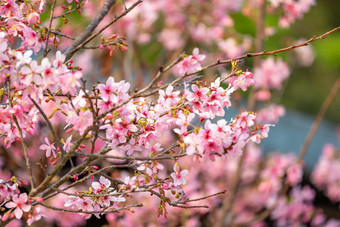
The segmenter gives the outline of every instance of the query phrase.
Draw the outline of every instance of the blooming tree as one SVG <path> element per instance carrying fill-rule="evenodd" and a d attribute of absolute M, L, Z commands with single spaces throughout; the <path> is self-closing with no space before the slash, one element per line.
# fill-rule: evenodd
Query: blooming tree
<path fill-rule="evenodd" d="M 71 0 L 59 2 L 5 0 L 0 3 L 0 83 L 0 131 L 2 144 L 0 182 L 0 203 L 1 225 L 16 224 L 20 219 L 29 225 L 40 220 L 60 226 L 82 226 L 87 218 L 105 218 L 110 226 L 158 225 L 172 223 L 194 226 L 216 219 L 218 226 L 264 224 L 263 220 L 268 217 L 281 226 L 310 223 L 314 226 L 338 224 L 335 220 L 327 220 L 320 209 L 313 206 L 315 192 L 309 187 L 300 185 L 303 172 L 303 160 L 308 144 L 302 149 L 300 156 L 274 154 L 264 158 L 258 144 L 267 137 L 271 126 L 284 114 L 284 107 L 274 104 L 259 108 L 271 100 L 272 92 L 281 88 L 283 81 L 289 77 L 290 69 L 282 59 L 270 56 L 264 60 L 254 60 L 254 70 L 243 69 L 239 62 L 244 59 L 275 54 L 305 46 L 334 32 L 339 28 L 282 49 L 261 52 L 263 40 L 274 32 L 272 28 L 266 28 L 260 20 L 255 40 L 234 30 L 231 13 L 242 12 L 251 18 L 256 10 L 261 18 L 265 12 L 284 11 L 277 25 L 287 27 L 304 14 L 316 3 L 312 0 L 286 1 L 159 1 L 151 0 L 123 1 L 119 4 L 114 0 L 100 2 Z M 337 175 L 323 176 L 339 167 L 335 152 L 328 146 L 313 174 L 313 181 L 334 201 L 339 202 Z M 90 61 L 82 62 L 91 53 L 89 49 L 97 49 L 106 63 L 117 58 L 119 74 L 125 75 L 121 80 L 110 74 L 104 83 L 91 83 Z M 147 67 L 138 56 L 139 46 L 154 44 L 164 48 L 164 61 L 169 63 L 154 70 Z M 239 113 L 228 120 L 225 116 L 234 101 L 252 86 L 248 96 L 250 106 L 239 108 Z M 137 74 L 150 79 L 143 86 L 128 78 Z M 188 54 L 176 52 L 189 43 L 195 44 Z M 338 80 L 328 99 L 328 104 L 340 88 Z M 84 30 L 70 18 L 80 19 L 88 24 Z M 134 50 L 138 59 L 132 62 Z M 257 52 L 245 53 L 253 48 Z"/>

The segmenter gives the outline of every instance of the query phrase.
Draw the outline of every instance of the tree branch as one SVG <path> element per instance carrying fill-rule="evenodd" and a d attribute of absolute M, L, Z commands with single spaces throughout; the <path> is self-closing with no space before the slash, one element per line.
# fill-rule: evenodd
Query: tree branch
<path fill-rule="evenodd" d="M 69 48 L 67 49 L 65 53 L 64 53 L 66 57 L 66 61 L 70 59 L 75 52 L 74 53 L 74 49 L 80 45 L 83 44 L 86 39 L 92 34 L 95 29 L 108 13 L 111 8 L 116 2 L 116 0 L 107 0 L 104 4 L 102 8 L 92 21 L 90 23 L 84 31 L 78 36 L 76 38 Z"/>

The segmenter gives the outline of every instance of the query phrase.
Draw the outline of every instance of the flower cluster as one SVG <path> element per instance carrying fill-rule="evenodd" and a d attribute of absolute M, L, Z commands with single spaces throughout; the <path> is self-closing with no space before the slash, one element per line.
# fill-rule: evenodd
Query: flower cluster
<path fill-rule="evenodd" d="M 326 223 L 311 204 L 314 195 L 310 188 L 300 188 L 303 165 L 292 155 L 273 155 L 264 159 L 257 144 L 268 135 L 270 123 L 276 122 L 285 112 L 280 106 L 271 106 L 256 113 L 241 109 L 237 115 L 226 120 L 225 114 L 232 105 L 232 95 L 246 90 L 254 84 L 260 101 L 270 100 L 270 89 L 280 89 L 282 83 L 289 75 L 289 69 L 281 59 L 268 58 L 253 72 L 239 70 L 238 61 L 220 61 L 204 66 L 204 59 L 236 58 L 251 48 L 252 39 L 237 32 L 233 27 L 232 12 L 247 12 L 253 1 L 245 4 L 243 9 L 243 1 L 200 1 L 200 7 L 193 1 L 146 1 L 130 13 L 130 1 L 122 1 L 123 13 L 107 24 L 116 23 L 116 30 L 129 37 L 136 37 L 138 43 L 161 42 L 168 51 L 183 48 L 188 39 L 196 45 L 202 44 L 219 50 L 215 55 L 201 54 L 199 48 L 195 47 L 190 55 L 183 54 L 167 67 L 161 67 L 156 77 L 146 87 L 133 90 L 135 84 L 109 76 L 105 83 L 97 83 L 88 90 L 88 84 L 83 78 L 84 71 L 69 60 L 78 49 L 97 49 L 89 44 L 98 34 L 86 35 L 86 39 L 74 49 L 63 54 L 59 50 L 77 43 L 84 35 L 76 35 L 66 16 L 74 11 L 90 16 L 97 11 L 95 1 L 66 0 L 65 5 L 57 4 L 51 6 L 50 23 L 40 26 L 40 15 L 45 7 L 45 0 L 23 1 L 5 0 L 0 3 L 0 84 L 0 139 L 5 145 L 2 151 L 12 159 L 8 160 L 15 168 L 0 171 L 0 197 L 1 225 L 14 219 L 26 221 L 30 225 L 44 217 L 48 223 L 64 226 L 82 224 L 93 215 L 100 219 L 105 213 L 109 224 L 126 226 L 149 225 L 158 213 L 160 222 L 167 224 L 173 220 L 180 225 L 178 216 L 186 215 L 188 226 L 197 226 L 202 215 L 209 216 L 207 211 L 178 212 L 178 208 L 206 208 L 205 200 L 212 208 L 212 218 L 224 199 L 218 197 L 235 177 L 240 156 L 245 159 L 240 174 L 240 189 L 235 196 L 237 203 L 231 204 L 236 224 L 246 222 L 255 217 L 262 210 L 277 204 L 270 219 L 280 225 L 297 224 L 302 216 L 304 222 Z M 284 6 L 287 24 L 304 14 L 314 2 L 308 1 L 270 1 L 273 7 Z M 109 30 L 104 32 L 98 49 L 108 48 L 111 56 L 117 46 L 124 54 L 127 50 L 125 39 Z M 232 72 L 222 79 L 218 76 L 208 82 L 198 80 L 204 71 L 226 62 L 232 62 Z M 280 195 L 283 180 L 293 188 L 289 197 Z M 104 16 L 106 6 L 115 1 L 107 1 L 91 26 Z M 177 77 L 173 81 L 163 80 L 164 73 L 172 71 Z M 155 22 L 162 24 L 162 30 L 156 32 Z M 21 172 L 21 164 L 25 162 L 26 172 Z M 148 208 L 142 210 L 132 209 L 144 205 Z M 203 178 L 210 179 L 214 184 L 203 182 Z M 11 178 L 12 172 L 23 179 Z M 82 188 L 86 184 L 91 186 L 87 191 Z M 0 155 L 0 167 L 5 165 Z M 332 198 L 338 196 L 333 188 Z M 100 176 L 98 181 L 91 181 L 94 177 Z M 133 216 L 123 211 L 136 212 Z M 316 212 L 320 220 L 314 221 Z M 324 182 L 319 182 L 319 186 L 324 188 Z M 300 209 L 294 217 L 296 206 Z M 53 44 L 58 50 L 49 49 Z M 108 14 L 104 21 L 112 19 Z M 63 211 L 63 219 L 59 215 L 59 211 Z M 136 1 L 135 6 L 143 1 Z"/>
<path fill-rule="evenodd" d="M 276 89 L 280 89 L 283 81 L 289 77 L 290 72 L 287 64 L 283 62 L 280 58 L 275 59 L 274 57 L 269 57 L 264 60 L 261 63 L 259 67 L 254 69 L 254 78 L 257 82 L 255 86 L 258 88 Z"/>
<path fill-rule="evenodd" d="M 324 190 L 327 196 L 334 202 L 340 202 L 340 194 L 339 177 L 338 170 L 340 167 L 340 162 L 339 153 L 334 146 L 330 144 L 326 144 L 322 150 L 322 154 L 317 164 L 312 173 L 311 179 L 313 183 L 319 190 Z"/>
<path fill-rule="evenodd" d="M 110 187 L 111 183 L 110 180 L 105 178 L 101 176 L 98 182 L 93 182 L 91 187 L 88 191 L 79 193 L 79 195 L 75 196 L 69 196 L 67 200 L 64 205 L 65 207 L 69 207 L 74 210 L 80 210 L 79 214 L 86 219 L 90 218 L 93 215 L 90 213 L 82 213 L 82 211 L 88 212 L 95 211 L 102 211 L 105 207 L 105 211 L 114 209 L 115 211 L 119 211 L 119 204 L 127 200 L 121 195 L 117 195 L 117 191 Z M 100 212 L 94 212 L 94 215 L 98 218 L 100 218 Z"/>
<path fill-rule="evenodd" d="M 315 0 L 296 0 L 298 1 L 292 0 L 269 0 L 269 3 L 270 1 L 272 7 L 277 8 L 280 6 L 283 8 L 284 13 L 282 17 L 280 18 L 279 23 L 280 26 L 286 28 L 288 27 L 295 22 L 296 19 L 301 19 L 305 13 L 309 11 L 311 6 L 316 5 Z"/>

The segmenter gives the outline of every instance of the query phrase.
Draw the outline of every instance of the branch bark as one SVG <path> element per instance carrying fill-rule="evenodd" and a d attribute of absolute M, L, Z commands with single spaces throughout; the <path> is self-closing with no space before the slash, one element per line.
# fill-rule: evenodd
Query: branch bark
<path fill-rule="evenodd" d="M 116 0 L 107 0 L 104 4 L 102 8 L 95 17 L 90 23 L 84 31 L 78 36 L 76 38 L 69 48 L 67 49 L 65 53 L 64 53 L 66 57 L 66 61 L 70 59 L 72 56 L 74 52 L 73 51 L 76 47 L 80 45 L 92 34 L 95 29 L 108 13 L 111 8 L 116 2 Z"/>

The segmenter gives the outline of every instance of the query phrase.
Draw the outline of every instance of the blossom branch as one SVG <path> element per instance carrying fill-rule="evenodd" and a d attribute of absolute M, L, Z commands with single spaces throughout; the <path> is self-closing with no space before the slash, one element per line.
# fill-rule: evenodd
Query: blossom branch
<path fill-rule="evenodd" d="M 70 48 L 64 53 L 66 56 L 66 61 L 70 59 L 74 54 L 76 52 L 81 49 L 88 43 L 96 37 L 106 29 L 114 23 L 126 15 L 131 11 L 138 5 L 142 2 L 143 2 L 143 0 L 139 0 L 136 2 L 131 6 L 127 9 L 120 15 L 110 22 L 97 32 L 91 36 L 92 32 L 86 36 L 84 38 L 82 35 L 82 42 L 74 42 Z M 97 27 L 99 23 L 95 26 Z M 85 29 L 84 33 L 86 31 Z M 71 48 L 72 46 L 72 50 Z"/>
<path fill-rule="evenodd" d="M 92 34 L 95 29 L 108 13 L 111 8 L 116 2 L 116 0 L 107 0 L 101 9 L 95 17 L 90 23 L 84 31 L 78 36 L 76 38 L 69 48 L 65 51 L 66 61 L 70 59 L 75 52 L 77 51 L 76 48 L 80 45 L 82 45 L 87 38 Z"/>
<path fill-rule="evenodd" d="M 68 39 L 75 40 L 75 38 L 64 33 L 54 30 L 50 30 L 50 33 L 61 36 L 68 38 Z"/>
<path fill-rule="evenodd" d="M 38 202 L 36 203 L 50 209 L 65 212 L 79 213 L 92 214 L 96 214 L 100 213 L 104 214 L 109 213 L 117 213 L 122 210 L 127 210 L 134 207 L 141 207 L 144 205 L 140 203 L 138 204 L 134 204 L 127 206 L 122 207 L 117 209 L 111 210 L 104 209 L 102 210 L 86 211 L 79 209 L 81 210 L 76 210 L 61 208 L 55 207 L 44 203 Z"/>
<path fill-rule="evenodd" d="M 56 168 L 49 174 L 47 176 L 44 180 L 38 187 L 31 191 L 29 195 L 31 196 L 35 196 L 47 188 L 49 183 L 53 178 L 55 176 L 56 176 L 65 165 L 68 160 L 74 155 L 75 151 L 79 146 L 83 140 L 84 140 L 91 129 L 91 127 L 90 127 L 86 129 L 83 134 L 72 146 L 69 152 L 64 155 L 63 155 Z"/>
<path fill-rule="evenodd" d="M 65 155 L 66 153 L 63 148 L 63 146 L 59 138 L 50 121 L 43 110 L 41 108 L 35 101 L 36 100 L 33 100 L 29 95 L 29 98 L 33 103 L 45 120 L 50 130 L 51 131 L 54 138 L 54 139 L 58 145 L 62 153 L 62 155 Z"/>
<path fill-rule="evenodd" d="M 12 116 L 15 123 L 19 131 L 20 139 L 21 144 L 23 148 L 25 160 L 26 166 L 28 173 L 31 185 L 31 189 L 34 189 L 35 187 L 32 170 L 31 166 L 30 161 L 27 150 L 27 147 L 24 141 L 23 133 L 18 121 L 15 115 L 13 114 Z M 10 83 L 8 79 L 7 82 L 7 89 L 8 95 L 9 105 L 12 109 L 13 105 L 12 100 L 12 96 L 10 92 Z"/>
<path fill-rule="evenodd" d="M 122 156 L 106 155 L 94 154 L 90 154 L 82 152 L 76 152 L 77 157 L 78 156 L 82 156 L 100 158 L 109 159 L 128 160 L 149 160 L 159 160 L 172 159 L 172 160 L 179 157 L 183 157 L 187 155 L 184 153 L 172 155 L 167 156 L 155 157 L 142 157 L 126 156 Z"/>
<path fill-rule="evenodd" d="M 50 14 L 50 19 L 47 33 L 46 38 L 45 48 L 44 50 L 43 57 L 46 57 L 49 51 L 48 47 L 49 37 L 52 25 L 54 11 L 56 3 L 56 0 L 53 0 L 52 6 Z"/>
<path fill-rule="evenodd" d="M 314 137 L 319 126 L 326 112 L 331 104 L 338 93 L 340 88 L 340 78 L 338 78 L 329 93 L 327 97 L 323 103 L 321 108 L 313 123 L 309 132 L 301 149 L 298 157 L 298 161 L 302 163 L 303 159 L 307 153 L 309 145 Z M 280 200 L 278 199 L 287 194 L 288 191 L 290 186 L 289 185 L 286 181 L 284 181 L 282 189 L 280 195 L 270 207 L 257 215 L 251 220 L 246 222 L 240 223 L 232 223 L 234 224 L 242 226 L 247 226 L 265 219 L 266 218 L 270 215 L 277 205 L 279 201 Z"/>

